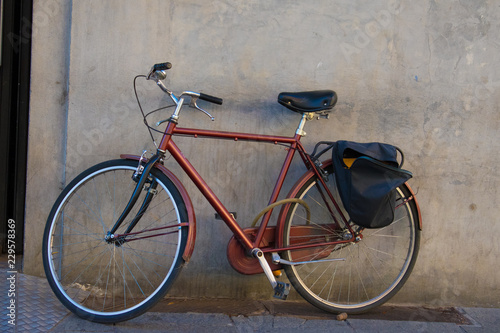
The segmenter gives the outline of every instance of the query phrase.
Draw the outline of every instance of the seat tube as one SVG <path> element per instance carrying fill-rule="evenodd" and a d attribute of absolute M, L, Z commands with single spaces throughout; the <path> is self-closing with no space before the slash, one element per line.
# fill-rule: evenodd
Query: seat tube
<path fill-rule="evenodd" d="M 300 134 L 295 134 L 295 142 L 290 147 L 284 162 L 274 189 L 269 201 L 269 205 L 273 204 L 277 200 L 292 161 L 300 139 Z M 258 247 L 263 237 L 266 228 L 271 216 L 273 210 L 272 209 L 264 215 L 261 221 L 261 224 L 254 242 L 254 247 Z"/>

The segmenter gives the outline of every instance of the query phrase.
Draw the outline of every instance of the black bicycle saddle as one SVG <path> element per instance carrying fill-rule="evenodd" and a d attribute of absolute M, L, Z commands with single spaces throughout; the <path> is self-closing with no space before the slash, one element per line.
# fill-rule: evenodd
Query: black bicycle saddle
<path fill-rule="evenodd" d="M 316 91 L 296 92 L 281 92 L 278 97 L 278 102 L 289 109 L 293 111 L 301 113 L 312 112 L 317 112 L 329 110 L 333 108 L 337 101 L 337 94 L 331 90 L 314 90 Z"/>

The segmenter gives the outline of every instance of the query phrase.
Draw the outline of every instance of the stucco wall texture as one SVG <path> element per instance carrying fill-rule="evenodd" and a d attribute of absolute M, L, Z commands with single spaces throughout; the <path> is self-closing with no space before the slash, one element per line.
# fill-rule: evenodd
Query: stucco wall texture
<path fill-rule="evenodd" d="M 276 103 L 278 92 L 333 88 L 340 98 L 329 119 L 308 122 L 303 142 L 309 150 L 319 140 L 379 141 L 395 144 L 406 152 L 405 168 L 415 173 L 410 183 L 417 194 L 424 220 L 420 254 L 412 276 L 392 302 L 433 305 L 500 306 L 500 275 L 497 270 L 500 254 L 499 192 L 500 178 L 499 132 L 500 42 L 500 4 L 496 1 L 405 1 L 327 1 L 242 1 L 78 0 L 72 1 L 34 0 L 32 77 L 24 273 L 42 276 L 41 237 L 48 213 L 62 187 L 85 168 L 123 153 L 140 154 L 143 149 L 154 149 L 133 96 L 132 81 L 136 74 L 145 74 L 153 63 L 168 61 L 173 63 L 165 84 L 176 93 L 185 90 L 199 91 L 224 98 L 223 106 L 202 105 L 216 117 L 214 122 L 192 109 L 184 109 L 179 120 L 182 126 L 292 136 L 300 117 Z M 267 203 L 286 151 L 273 145 L 181 138 L 179 146 L 231 212 L 238 211 L 238 220 L 244 228 Z M 213 210 L 172 159 L 165 163 L 186 185 L 196 209 L 198 225 L 195 253 L 169 294 L 184 297 L 270 298 L 270 289 L 264 275 L 244 277 L 231 269 L 224 253 L 231 234 L 222 221 L 214 220 Z M 152 82 L 139 81 L 139 92 L 145 109 L 149 110 L 168 104 L 168 99 Z M 284 195 L 304 169 L 296 162 L 284 189 Z"/>

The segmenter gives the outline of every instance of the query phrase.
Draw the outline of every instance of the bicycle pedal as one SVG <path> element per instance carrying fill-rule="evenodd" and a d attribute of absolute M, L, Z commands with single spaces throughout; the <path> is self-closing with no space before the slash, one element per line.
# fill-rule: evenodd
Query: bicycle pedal
<path fill-rule="evenodd" d="M 274 288 L 274 293 L 273 297 L 276 298 L 283 300 L 286 300 L 290 291 L 290 284 L 283 282 L 279 281 L 275 281 L 277 282 L 277 284 Z"/>

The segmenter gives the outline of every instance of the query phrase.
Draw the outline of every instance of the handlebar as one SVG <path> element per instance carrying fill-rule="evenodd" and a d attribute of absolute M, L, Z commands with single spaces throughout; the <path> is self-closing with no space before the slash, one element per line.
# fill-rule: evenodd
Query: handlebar
<path fill-rule="evenodd" d="M 180 110 L 184 102 L 183 96 L 191 96 L 191 101 L 190 106 L 195 108 L 200 111 L 201 111 L 211 118 L 211 121 L 215 119 L 206 111 L 201 108 L 197 105 L 196 100 L 199 99 L 212 103 L 220 105 L 224 104 L 223 103 L 223 99 L 213 96 L 207 94 L 188 91 L 183 92 L 179 97 L 175 96 L 170 90 L 169 91 L 162 81 L 166 78 L 166 70 L 172 69 L 172 65 L 169 61 L 164 63 L 160 63 L 153 65 L 146 77 L 147 80 L 154 80 L 161 90 L 168 94 L 171 98 L 177 105 L 176 111 L 174 113 L 173 118 L 177 118 Z M 162 123 L 163 121 L 156 124 Z"/>
<path fill-rule="evenodd" d="M 153 65 L 153 66 L 147 76 L 147 79 L 151 79 L 155 80 L 162 90 L 172 96 L 173 95 L 160 81 L 166 78 L 166 74 L 165 71 L 172 68 L 172 65 L 169 61 L 164 63 L 160 63 Z M 224 104 L 223 103 L 223 99 L 217 97 L 202 93 L 190 93 L 191 96 L 196 95 L 202 100 L 212 103 L 220 105 Z"/>
<path fill-rule="evenodd" d="M 202 93 L 200 93 L 199 96 L 200 99 L 205 101 L 220 105 L 224 104 L 223 103 L 223 99 L 213 96 Z"/>
<path fill-rule="evenodd" d="M 154 71 L 168 70 L 172 68 L 172 64 L 170 62 L 166 62 L 164 63 L 159 63 L 154 65 L 153 68 Z"/>

